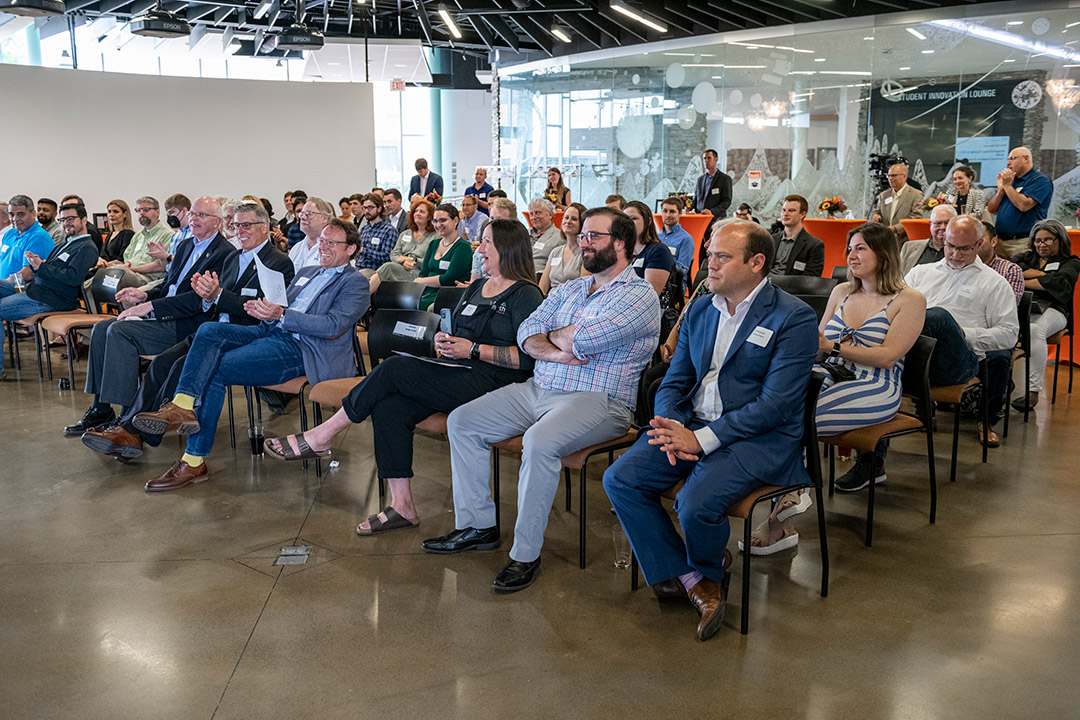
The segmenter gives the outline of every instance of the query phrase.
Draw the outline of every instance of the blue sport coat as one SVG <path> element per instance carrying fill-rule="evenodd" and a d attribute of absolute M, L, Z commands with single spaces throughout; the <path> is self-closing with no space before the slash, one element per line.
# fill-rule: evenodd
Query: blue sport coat
<path fill-rule="evenodd" d="M 769 485 L 793 485 L 808 482 L 800 446 L 807 383 L 818 351 L 817 316 L 807 304 L 767 283 L 752 303 L 724 359 L 718 378 L 724 413 L 708 426 L 748 474 Z M 675 354 L 655 399 L 656 415 L 676 420 L 693 429 L 703 425 L 694 418 L 694 397 L 711 365 L 720 314 L 712 302 L 712 293 L 693 301 L 681 327 Z M 753 332 L 762 328 L 751 340 Z"/>
<path fill-rule="evenodd" d="M 445 196 L 443 191 L 444 185 L 442 177 L 434 172 L 429 170 L 429 176 L 425 190 L 425 196 L 434 191 L 441 197 Z M 414 195 L 419 193 L 420 189 L 420 176 L 414 175 L 411 180 L 409 194 L 404 200 L 406 203 Z"/>

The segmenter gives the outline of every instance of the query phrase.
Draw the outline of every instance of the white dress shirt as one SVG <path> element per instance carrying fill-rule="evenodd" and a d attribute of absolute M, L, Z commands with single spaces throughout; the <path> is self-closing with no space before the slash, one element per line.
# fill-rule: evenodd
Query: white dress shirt
<path fill-rule="evenodd" d="M 293 264 L 295 270 L 298 271 L 303 267 L 319 264 L 319 244 L 317 240 L 311 248 L 308 247 L 308 241 L 305 236 L 305 239 L 295 244 L 289 251 L 289 257 Z"/>
<path fill-rule="evenodd" d="M 981 359 L 987 351 L 1012 348 L 1017 342 L 1019 327 L 1015 297 L 1008 281 L 976 257 L 973 263 L 962 268 L 952 268 L 946 259 L 930 264 L 917 265 L 908 272 L 904 282 L 925 295 L 927 308 L 941 307 L 950 313 L 962 330 L 969 348 Z"/>
<path fill-rule="evenodd" d="M 720 395 L 718 383 L 718 376 L 733 340 L 750 307 L 768 281 L 764 278 L 744 300 L 737 305 L 733 316 L 728 311 L 727 302 L 718 295 L 713 295 L 712 302 L 719 312 L 718 328 L 710 367 L 700 384 L 693 403 L 695 418 L 706 423 L 711 423 L 723 415 L 723 401 Z M 720 447 L 720 442 L 710 427 L 706 426 L 694 431 L 699 443 L 707 455 Z"/>

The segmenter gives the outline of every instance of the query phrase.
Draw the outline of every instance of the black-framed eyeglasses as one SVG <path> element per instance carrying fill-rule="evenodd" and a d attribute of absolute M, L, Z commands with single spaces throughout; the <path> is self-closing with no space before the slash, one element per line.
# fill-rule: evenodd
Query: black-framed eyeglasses
<path fill-rule="evenodd" d="M 255 227 L 261 225 L 269 223 L 258 221 L 256 222 L 234 222 L 233 227 L 237 230 L 242 230 L 246 231 L 250 230 Z"/>
<path fill-rule="evenodd" d="M 1041 244 L 1048 245 L 1052 244 L 1057 241 L 1057 238 L 1037 238 L 1032 239 L 1034 244 Z"/>
<path fill-rule="evenodd" d="M 366 211 L 373 211 L 377 209 L 377 206 L 368 204 L 364 204 L 366 205 L 362 205 L 362 209 Z"/>
<path fill-rule="evenodd" d="M 612 233 L 592 231 L 588 231 L 580 234 L 579 239 L 585 241 L 590 244 L 595 240 L 601 237 L 612 237 Z"/>

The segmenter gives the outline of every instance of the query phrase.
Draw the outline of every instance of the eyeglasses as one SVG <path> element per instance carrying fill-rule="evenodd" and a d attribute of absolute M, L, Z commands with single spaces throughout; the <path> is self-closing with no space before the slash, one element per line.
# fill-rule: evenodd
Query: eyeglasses
<path fill-rule="evenodd" d="M 298 213 L 299 217 L 303 219 L 309 219 L 314 216 L 330 217 L 325 213 L 310 211 L 302 211 Z"/>
<path fill-rule="evenodd" d="M 612 233 L 591 231 L 580 233 L 579 238 L 579 242 L 582 240 L 590 244 L 595 240 L 601 237 L 612 237 Z"/>
<path fill-rule="evenodd" d="M 136 210 L 139 214 L 150 213 L 158 210 L 156 208 L 148 207 L 137 207 Z"/>
<path fill-rule="evenodd" d="M 1052 244 L 1057 241 L 1057 238 L 1035 238 L 1033 241 L 1034 244 L 1041 244 L 1048 245 Z"/>
<path fill-rule="evenodd" d="M 57 219 L 60 223 L 75 222 L 78 220 L 78 216 L 64 216 Z"/>
<path fill-rule="evenodd" d="M 269 224 L 265 222 L 234 222 L 233 227 L 237 230 L 241 230 L 248 231 L 257 226 L 267 224 Z"/>
<path fill-rule="evenodd" d="M 219 217 L 219 216 L 209 213 L 189 211 L 189 217 L 194 218 L 205 219 L 213 217 Z"/>
<path fill-rule="evenodd" d="M 349 243 L 346 241 L 338 241 L 325 239 L 320 237 L 318 241 L 320 246 L 329 246 L 331 247 L 339 245 L 346 245 Z"/>
<path fill-rule="evenodd" d="M 976 245 L 958 246 L 945 242 L 947 243 L 944 244 L 945 248 L 953 250 L 954 252 L 963 253 L 974 251 L 976 249 Z"/>
<path fill-rule="evenodd" d="M 438 225 L 443 224 L 449 222 L 449 219 L 442 219 L 436 218 L 432 220 L 433 225 Z"/>
<path fill-rule="evenodd" d="M 362 205 L 362 209 L 366 211 L 373 211 L 377 209 L 377 206 L 368 204 L 364 204 L 366 205 Z"/>

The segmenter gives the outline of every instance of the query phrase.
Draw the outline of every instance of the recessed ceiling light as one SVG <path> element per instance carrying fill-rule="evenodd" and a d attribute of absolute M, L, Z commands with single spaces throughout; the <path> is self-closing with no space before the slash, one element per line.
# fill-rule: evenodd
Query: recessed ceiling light
<path fill-rule="evenodd" d="M 872 36 L 867 36 L 863 37 L 864 42 L 865 41 L 870 41 L 874 40 L 874 37 Z"/>
<path fill-rule="evenodd" d="M 814 61 L 817 62 L 825 62 L 826 60 L 826 58 L 815 58 Z"/>
<path fill-rule="evenodd" d="M 907 32 L 908 32 L 920 40 L 926 40 L 926 36 L 921 33 L 913 28 L 906 28 Z"/>
<path fill-rule="evenodd" d="M 1024 24 L 1023 21 L 1022 21 L 1016 20 L 1018 21 L 1012 21 L 1006 22 L 1007 26 L 1016 26 Z"/>
<path fill-rule="evenodd" d="M 906 66 L 904 67 L 900 67 L 899 70 L 902 71 L 906 71 L 911 69 L 910 66 Z"/>
<path fill-rule="evenodd" d="M 624 15 L 660 33 L 666 33 L 668 28 L 638 13 L 623 5 L 616 2 L 610 2 L 611 9 Z"/>
<path fill-rule="evenodd" d="M 934 50 L 924 50 L 920 52 L 923 54 L 933 54 L 934 52 Z"/>
<path fill-rule="evenodd" d="M 1011 58 L 1007 59 L 1006 59 L 1002 62 L 1007 63 L 1012 63 L 1016 62 L 1016 60 Z"/>

